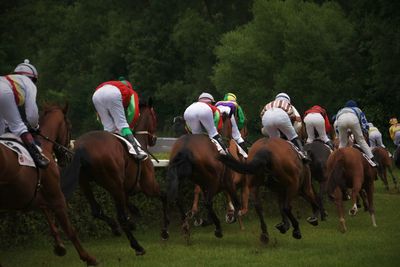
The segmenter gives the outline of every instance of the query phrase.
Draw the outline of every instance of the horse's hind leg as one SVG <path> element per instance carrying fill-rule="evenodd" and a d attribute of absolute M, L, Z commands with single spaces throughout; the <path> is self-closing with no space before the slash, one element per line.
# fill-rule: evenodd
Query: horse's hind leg
<path fill-rule="evenodd" d="M 216 228 L 214 233 L 217 238 L 221 238 L 223 236 L 222 231 L 221 225 L 219 220 L 213 208 L 213 198 L 215 194 L 215 192 L 206 191 L 205 194 L 205 205 L 208 211 L 209 216 L 212 220 Z"/>
<path fill-rule="evenodd" d="M 380 166 L 380 168 L 382 168 L 380 172 L 379 173 L 387 191 L 389 191 L 389 187 L 387 178 L 387 174 L 386 167 L 384 166 Z"/>
<path fill-rule="evenodd" d="M 260 225 L 262 232 L 260 236 L 260 241 L 264 244 L 268 244 L 269 240 L 269 235 L 267 230 L 267 226 L 264 220 L 262 204 L 261 203 L 261 199 L 259 195 L 259 189 L 258 187 L 254 187 L 250 189 L 254 198 L 255 203 L 254 204 L 255 209 L 258 216 L 259 217 Z"/>
<path fill-rule="evenodd" d="M 292 236 L 296 239 L 301 239 L 301 233 L 298 222 L 294 215 L 293 216 L 292 209 L 291 204 L 290 204 L 295 192 L 293 187 L 291 188 L 289 187 L 286 192 L 286 194 L 282 194 L 282 199 L 284 199 L 283 204 L 283 211 L 286 215 L 290 221 L 294 229 L 293 228 Z"/>
<path fill-rule="evenodd" d="M 301 189 L 301 194 L 306 201 L 311 204 L 312 209 L 313 213 L 313 216 L 307 218 L 307 220 L 310 224 L 314 226 L 318 225 L 318 214 L 321 213 L 321 221 L 322 219 L 322 211 L 320 212 L 322 205 L 322 199 L 318 200 L 320 201 L 320 205 L 317 204 L 317 201 L 316 196 L 311 183 L 311 179 L 307 177 L 307 179 L 304 183 L 303 187 Z M 322 196 L 322 192 L 320 191 L 320 192 Z"/>
<path fill-rule="evenodd" d="M 371 218 L 372 224 L 374 227 L 377 227 L 375 216 L 375 213 L 373 199 L 374 185 L 374 181 L 367 181 L 367 183 L 365 186 L 365 190 L 367 195 L 368 203 L 368 210 L 370 214 Z"/>
<path fill-rule="evenodd" d="M 113 234 L 117 236 L 121 236 L 121 230 L 119 226 L 116 221 L 112 218 L 106 216 L 103 210 L 96 200 L 95 198 L 89 182 L 87 179 L 82 179 L 81 177 L 80 182 L 80 187 L 82 191 L 89 203 L 91 209 L 92 215 L 95 218 L 102 220 L 108 224 L 111 229 Z"/>
<path fill-rule="evenodd" d="M 284 211 L 285 194 L 281 193 L 278 195 L 278 200 L 279 210 L 281 215 L 282 221 L 276 225 L 275 226 L 282 234 L 286 233 L 289 229 L 290 227 L 290 223 L 286 214 Z"/>
<path fill-rule="evenodd" d="M 389 172 L 390 176 L 391 175 L 394 185 L 395 189 L 399 188 L 398 187 L 397 183 L 397 179 L 395 175 L 394 175 L 391 167 L 389 165 L 388 168 L 387 168 Z"/>
<path fill-rule="evenodd" d="M 53 216 L 50 213 L 48 209 L 44 208 L 42 208 L 42 212 L 43 212 L 48 223 L 50 228 L 50 230 L 55 242 L 54 247 L 54 253 L 59 256 L 63 256 L 66 254 L 66 250 L 64 245 L 62 241 L 58 230 L 56 226 L 55 225 Z"/>

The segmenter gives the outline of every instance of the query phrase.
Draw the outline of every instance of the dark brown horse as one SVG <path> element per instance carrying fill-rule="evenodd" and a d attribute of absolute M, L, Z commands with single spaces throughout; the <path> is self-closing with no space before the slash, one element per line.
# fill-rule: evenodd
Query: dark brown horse
<path fill-rule="evenodd" d="M 400 169 L 400 145 L 398 145 L 395 150 L 393 154 L 393 160 L 396 167 Z"/>
<path fill-rule="evenodd" d="M 397 189 L 397 179 L 394 175 L 392 169 L 392 160 L 389 156 L 389 155 L 388 151 L 384 148 L 379 146 L 374 148 L 373 148 L 372 152 L 376 161 L 377 161 L 378 165 L 378 174 L 379 176 L 382 180 L 385 186 L 386 190 L 389 190 L 389 188 L 387 176 L 387 172 L 388 170 L 392 178 L 395 189 Z"/>
<path fill-rule="evenodd" d="M 326 212 L 323 203 L 324 196 L 326 195 L 326 183 L 327 179 L 326 170 L 326 163 L 329 156 L 332 152 L 330 148 L 321 141 L 317 139 L 311 143 L 304 146 L 304 150 L 307 152 L 310 157 L 311 161 L 309 164 L 311 173 L 312 180 L 319 184 L 319 188 L 317 196 L 318 203 L 320 207 L 321 216 L 321 220 L 326 220 Z M 314 189 L 315 193 L 317 191 Z"/>
<path fill-rule="evenodd" d="M 348 188 L 351 188 L 351 193 L 352 207 L 349 211 L 349 214 L 354 216 L 358 212 L 357 203 L 357 196 L 364 193 L 365 190 L 368 203 L 364 203 L 366 209 L 369 211 L 373 226 L 376 226 L 373 198 L 374 187 L 374 183 L 377 173 L 376 168 L 371 167 L 370 165 L 358 149 L 351 147 L 345 147 L 334 151 L 327 160 L 327 173 L 328 177 L 327 186 L 327 191 L 330 197 L 334 199 L 338 212 L 341 233 L 347 231 L 344 215 L 343 196 L 343 192 L 346 192 Z"/>
<path fill-rule="evenodd" d="M 291 203 L 294 197 L 299 193 L 311 204 L 313 211 L 313 216 L 306 220 L 313 225 L 318 225 L 318 214 L 319 210 L 311 184 L 310 171 L 308 165 L 303 164 L 292 145 L 280 138 L 261 138 L 254 143 L 249 151 L 249 156 L 245 164 L 240 162 L 229 156 L 220 156 L 220 160 L 235 171 L 243 173 L 248 173 L 247 179 L 247 183 L 252 194 L 255 200 L 255 208 L 260 220 L 261 228 L 262 232 L 260 238 L 263 243 L 268 243 L 269 237 L 264 219 L 259 191 L 260 187 L 265 185 L 278 194 L 279 206 L 282 218 L 282 222 L 275 226 L 281 233 L 285 233 L 290 227 L 290 222 L 293 227 L 293 237 L 297 239 L 301 239 L 301 234 L 298 221 L 292 213 Z M 247 213 L 248 207 L 248 200 L 245 200 L 241 212 L 243 214 Z"/>
<path fill-rule="evenodd" d="M 166 195 L 161 193 L 159 185 L 155 178 L 155 173 L 153 165 L 149 158 L 139 163 L 133 156 L 129 154 L 126 146 L 121 140 L 110 133 L 103 131 L 92 131 L 81 136 L 75 142 L 75 154 L 72 161 L 72 165 L 67 173 L 67 179 L 75 179 L 79 177 L 80 187 L 89 203 L 94 217 L 105 221 L 116 235 L 120 234 L 120 229 L 115 220 L 105 215 L 101 207 L 95 199 L 90 182 L 93 181 L 100 186 L 109 192 L 115 204 L 119 224 L 122 228 L 130 242 L 131 247 L 136 251 L 136 255 L 142 255 L 146 252 L 131 233 L 132 223 L 129 216 L 129 211 L 133 216 L 137 209 L 127 201 L 129 196 L 136 192 L 140 191 L 149 196 L 155 196 L 161 198 L 163 205 L 163 215 L 164 222 L 162 232 L 162 238 L 167 240 L 168 236 L 167 227 L 169 222 L 167 217 L 166 208 Z M 140 116 L 135 126 L 135 134 L 142 148 L 147 150 L 147 147 L 155 144 L 156 116 L 151 101 L 147 103 L 140 102 Z"/>
<path fill-rule="evenodd" d="M 53 154 L 56 148 L 55 144 L 49 140 L 53 141 L 63 146 L 67 146 L 69 142 L 71 127 L 66 115 L 67 107 L 63 108 L 56 106 L 46 107 L 40 118 L 41 133 L 46 139 L 40 138 L 44 154 L 50 159 L 50 163 L 47 169 L 41 170 L 29 167 L 19 165 L 16 154 L 4 146 L 0 145 L 0 210 L 27 210 L 33 208 L 39 208 L 43 211 L 50 226 L 51 232 L 55 240 L 54 251 L 57 255 L 61 256 L 65 255 L 66 251 L 53 220 L 53 214 L 64 231 L 75 247 L 81 259 L 88 265 L 97 265 L 96 259 L 87 252 L 82 246 L 73 227 L 68 218 L 66 202 L 60 186 L 60 177 L 59 168 L 53 158 Z"/>
<path fill-rule="evenodd" d="M 232 175 L 231 170 L 225 167 L 217 158 L 219 154 L 216 147 L 207 135 L 199 134 L 188 134 L 180 137 L 175 143 L 170 153 L 170 160 L 167 172 L 169 202 L 177 201 L 177 205 L 181 214 L 181 218 L 183 223 L 182 227 L 187 237 L 189 236 L 189 221 L 193 216 L 192 210 L 186 213 L 183 204 L 182 196 L 179 192 L 179 184 L 188 179 L 198 186 L 197 191 L 200 188 L 204 195 L 206 208 L 210 218 L 215 226 L 215 236 L 219 238 L 223 236 L 220 222 L 213 209 L 213 198 L 218 192 L 225 191 L 229 194 L 233 201 L 237 213 L 239 206 L 239 202 L 231 179 Z"/>

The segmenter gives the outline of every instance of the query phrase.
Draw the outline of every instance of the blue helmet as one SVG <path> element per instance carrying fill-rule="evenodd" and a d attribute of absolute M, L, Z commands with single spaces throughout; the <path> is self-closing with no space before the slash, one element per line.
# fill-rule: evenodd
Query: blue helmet
<path fill-rule="evenodd" d="M 355 102 L 357 101 L 351 100 L 350 100 L 346 102 L 345 107 L 358 107 L 357 103 Z"/>

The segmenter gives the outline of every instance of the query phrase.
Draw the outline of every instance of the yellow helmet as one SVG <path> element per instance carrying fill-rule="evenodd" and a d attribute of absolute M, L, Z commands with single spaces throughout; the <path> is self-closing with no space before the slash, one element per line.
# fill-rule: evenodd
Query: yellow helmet
<path fill-rule="evenodd" d="M 231 93 L 227 93 L 226 95 L 225 93 L 224 100 L 225 101 L 232 101 L 236 102 L 237 99 L 235 94 Z"/>
<path fill-rule="evenodd" d="M 399 123 L 398 122 L 397 118 L 393 117 L 394 118 L 391 118 L 389 122 L 391 126 L 392 125 Z"/>

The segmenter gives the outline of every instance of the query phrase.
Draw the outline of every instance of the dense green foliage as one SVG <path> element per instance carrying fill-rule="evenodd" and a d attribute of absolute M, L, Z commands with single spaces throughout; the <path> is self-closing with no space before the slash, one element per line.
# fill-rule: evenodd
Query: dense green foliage
<path fill-rule="evenodd" d="M 248 0 L 189 1 L 67 0 L 20 0 L 16 1 L 0 1 L 0 74 L 7 74 L 26 57 L 39 69 L 39 101 L 69 101 L 71 105 L 71 115 L 75 137 L 100 126 L 96 123 L 91 97 L 94 88 L 102 82 L 124 76 L 132 81 L 141 97 L 154 96 L 159 118 L 159 132 L 167 135 L 173 117 L 182 113 L 187 105 L 196 99 L 201 91 L 210 91 L 217 99 L 229 90 L 235 93 L 248 116 L 252 135 L 259 134 L 259 110 L 279 91 L 285 91 L 290 94 L 296 107 L 302 112 L 311 105 L 320 104 L 327 107 L 329 113 L 334 114 L 349 97 L 357 100 L 370 118 L 386 134 L 387 123 L 390 116 L 399 115 L 400 51 L 400 2 L 387 0 L 327 1 L 322 0 L 308 1 Z"/>

